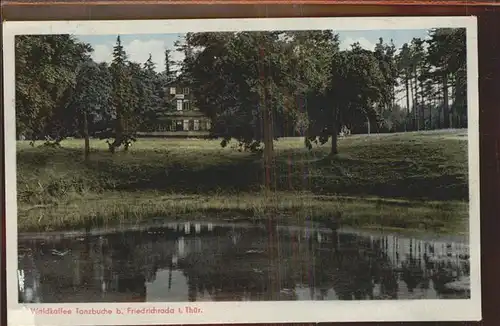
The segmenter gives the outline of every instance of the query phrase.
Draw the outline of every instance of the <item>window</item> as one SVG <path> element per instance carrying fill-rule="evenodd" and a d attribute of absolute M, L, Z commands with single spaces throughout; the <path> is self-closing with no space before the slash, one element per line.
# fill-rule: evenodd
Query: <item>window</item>
<path fill-rule="evenodd" d="M 186 88 L 183 89 L 183 93 L 184 95 L 188 95 L 190 90 L 190 89 L 186 87 Z"/>
<path fill-rule="evenodd" d="M 174 87 L 170 87 L 170 93 L 171 95 L 175 95 L 176 93 L 176 88 Z"/>
<path fill-rule="evenodd" d="M 200 128 L 200 121 L 198 120 L 194 120 L 194 124 L 193 128 L 194 127 L 193 129 L 196 131 L 198 131 Z"/>
<path fill-rule="evenodd" d="M 176 131 L 182 131 L 183 129 L 183 124 L 181 120 L 177 121 L 176 122 Z"/>
<path fill-rule="evenodd" d="M 177 100 L 177 111 L 182 111 L 183 109 L 183 100 Z"/>
<path fill-rule="evenodd" d="M 189 131 L 189 120 L 184 120 L 183 123 L 183 130 L 185 131 Z"/>
<path fill-rule="evenodd" d="M 210 120 L 207 120 L 206 123 L 206 127 L 207 129 L 205 130 L 210 130 L 211 126 L 211 124 Z"/>
<path fill-rule="evenodd" d="M 190 102 L 188 101 L 184 101 L 183 104 L 183 110 L 188 111 L 190 110 Z"/>

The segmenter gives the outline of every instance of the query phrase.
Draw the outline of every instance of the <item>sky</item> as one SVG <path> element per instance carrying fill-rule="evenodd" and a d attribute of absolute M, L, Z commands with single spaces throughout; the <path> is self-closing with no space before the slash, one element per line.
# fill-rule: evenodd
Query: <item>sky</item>
<path fill-rule="evenodd" d="M 182 38 L 183 34 L 136 34 L 134 35 L 120 35 L 123 46 L 131 61 L 143 63 L 147 60 L 150 54 L 156 65 L 157 72 L 164 70 L 164 54 L 166 48 L 172 50 L 172 60 L 177 61 L 182 60 L 183 55 L 175 50 L 174 42 Z M 372 50 L 381 36 L 386 43 L 392 39 L 394 43 L 398 48 L 415 37 L 427 38 L 428 30 L 380 30 L 358 31 L 338 31 L 341 49 L 348 49 L 352 43 L 358 42 L 366 49 Z M 81 41 L 90 43 L 94 49 L 93 58 L 96 62 L 110 62 L 112 57 L 112 49 L 116 42 L 117 35 L 78 35 L 77 38 Z"/>

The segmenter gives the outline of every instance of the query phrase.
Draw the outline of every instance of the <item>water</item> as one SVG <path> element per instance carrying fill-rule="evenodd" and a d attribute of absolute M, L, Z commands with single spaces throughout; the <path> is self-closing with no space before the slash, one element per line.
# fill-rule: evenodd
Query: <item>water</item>
<path fill-rule="evenodd" d="M 421 240 L 398 236 L 342 231 L 336 233 L 318 228 L 278 227 L 181 223 L 141 230 L 120 231 L 100 234 L 32 237 L 19 239 L 19 256 L 20 302 L 66 303 L 75 302 L 155 302 L 273 300 L 346 300 L 467 298 L 471 295 L 468 288 L 451 291 L 446 286 L 452 282 L 466 280 L 469 275 L 468 245 L 457 242 Z"/>

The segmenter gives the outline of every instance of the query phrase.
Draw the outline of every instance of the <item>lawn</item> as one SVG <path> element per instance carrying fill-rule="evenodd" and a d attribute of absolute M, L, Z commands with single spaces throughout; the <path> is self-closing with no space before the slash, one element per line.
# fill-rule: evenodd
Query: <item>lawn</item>
<path fill-rule="evenodd" d="M 271 192 L 263 188 L 264 174 L 260 155 L 246 152 L 240 152 L 230 145 L 225 148 L 220 148 L 220 142 L 211 140 L 139 139 L 128 152 L 108 153 L 106 142 L 93 139 L 90 163 L 86 164 L 83 159 L 83 140 L 67 140 L 62 143 L 62 148 L 30 147 L 27 142 L 17 142 L 19 230 L 51 230 L 79 228 L 90 223 L 96 225 L 141 222 L 153 217 L 212 220 L 237 218 L 251 220 L 272 215 L 287 223 L 300 223 L 307 219 L 320 220 L 340 210 L 344 224 L 360 228 L 380 227 L 451 233 L 467 232 L 468 208 L 467 130 L 454 130 L 375 135 L 355 135 L 339 140 L 339 155 L 330 158 L 328 144 L 308 151 L 299 137 L 276 141 L 275 190 Z"/>

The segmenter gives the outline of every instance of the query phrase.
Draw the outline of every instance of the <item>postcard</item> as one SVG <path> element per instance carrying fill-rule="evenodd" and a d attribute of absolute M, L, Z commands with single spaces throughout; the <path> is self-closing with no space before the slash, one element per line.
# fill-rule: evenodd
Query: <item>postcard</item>
<path fill-rule="evenodd" d="M 345 18 L 214 19 L 198 20 L 5 22 L 4 26 L 4 109 L 6 172 L 7 282 L 9 325 L 106 325 L 385 321 L 456 321 L 481 319 L 479 214 L 479 159 L 477 22 L 475 17 L 351 17 Z"/>

